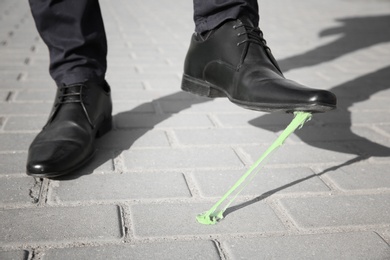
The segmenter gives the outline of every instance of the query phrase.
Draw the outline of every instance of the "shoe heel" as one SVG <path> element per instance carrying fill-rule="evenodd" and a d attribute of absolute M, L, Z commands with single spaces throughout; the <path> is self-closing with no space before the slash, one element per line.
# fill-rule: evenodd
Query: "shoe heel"
<path fill-rule="evenodd" d="M 213 98 L 222 97 L 226 97 L 226 96 L 223 92 L 218 90 L 214 88 L 209 84 L 207 82 L 203 81 L 197 79 L 184 74 L 182 80 L 181 89 L 187 92 L 189 92 L 197 95 L 202 96 Z"/>
<path fill-rule="evenodd" d="M 97 131 L 96 133 L 96 137 L 98 138 L 102 136 L 111 130 L 112 128 L 113 123 L 112 122 L 112 117 L 107 118 L 109 119 L 104 120 L 100 127 Z"/>

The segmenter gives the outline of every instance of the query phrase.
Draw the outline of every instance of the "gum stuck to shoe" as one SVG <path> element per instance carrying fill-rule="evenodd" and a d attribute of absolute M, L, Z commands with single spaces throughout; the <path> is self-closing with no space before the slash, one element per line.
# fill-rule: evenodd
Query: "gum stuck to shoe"
<path fill-rule="evenodd" d="M 200 214 L 196 217 L 197 221 L 201 224 L 209 225 L 213 225 L 219 222 L 224 218 L 223 214 L 229 206 L 237 197 L 241 192 L 253 179 L 261 169 L 264 164 L 265 159 L 269 159 L 271 154 L 276 151 L 295 130 L 302 127 L 305 123 L 311 119 L 312 114 L 309 112 L 296 111 L 298 112 L 294 112 L 294 118 L 278 138 L 274 142 L 261 156 L 250 168 L 225 194 L 210 210 Z"/>

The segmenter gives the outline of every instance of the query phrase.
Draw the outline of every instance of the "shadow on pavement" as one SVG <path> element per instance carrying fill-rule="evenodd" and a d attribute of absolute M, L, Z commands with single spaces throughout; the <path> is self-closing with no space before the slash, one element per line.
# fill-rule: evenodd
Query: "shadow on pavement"
<path fill-rule="evenodd" d="M 358 78 L 330 89 L 338 98 L 338 110 L 322 114 L 314 114 L 310 124 L 295 132 L 295 135 L 299 137 L 302 141 L 309 145 L 323 149 L 329 150 L 342 153 L 355 154 L 359 156 L 370 157 L 374 156 L 383 157 L 390 156 L 390 148 L 367 139 L 354 133 L 351 128 L 352 124 L 352 113 L 349 109 L 356 103 L 368 100 L 371 95 L 390 88 L 390 67 L 386 67 L 375 72 Z M 279 131 L 284 129 L 281 124 L 279 128 L 275 126 L 266 126 L 261 121 L 267 121 L 272 115 L 268 114 L 252 120 L 249 123 L 255 126 L 263 128 L 272 131 Z M 340 145 L 335 134 L 340 133 L 343 141 L 346 145 Z M 292 118 L 291 117 L 281 117 L 286 126 Z M 337 128 L 331 128 L 332 124 L 336 119 Z"/>
<path fill-rule="evenodd" d="M 310 179 L 338 169 L 367 159 L 371 157 L 390 157 L 390 148 L 357 135 L 351 131 L 351 112 L 347 110 L 355 103 L 368 100 L 371 95 L 380 91 L 390 88 L 390 66 L 372 73 L 358 78 L 331 89 L 339 98 L 338 112 L 313 115 L 312 124 L 317 126 L 312 127 L 306 126 L 301 129 L 296 131 L 294 134 L 307 144 L 318 148 L 343 153 L 356 154 L 356 157 L 341 164 L 333 166 L 322 171 L 297 180 L 272 190 L 268 191 L 253 199 L 230 207 L 224 213 L 225 217 L 233 212 L 262 200 L 280 191 Z M 343 136 L 347 141 L 343 141 L 344 145 L 340 145 L 340 143 L 334 140 L 334 134 L 331 129 L 328 131 L 317 131 L 322 124 L 321 121 L 332 122 L 332 118 L 338 116 L 338 122 L 342 122 L 341 125 Z M 269 120 L 266 118 L 276 116 L 272 114 L 268 114 L 250 121 L 251 124 L 272 131 L 280 131 L 284 128 L 275 128 L 275 126 L 266 127 L 262 122 Z M 284 125 L 287 125 L 291 120 L 291 116 L 282 116 L 281 120 L 285 121 Z M 323 129 L 328 128 L 323 125 Z"/>
<path fill-rule="evenodd" d="M 358 135 L 352 131 L 352 113 L 349 109 L 356 103 L 366 101 L 373 95 L 379 92 L 390 88 L 390 66 L 360 77 L 330 89 L 338 98 L 338 107 L 336 111 L 322 114 L 315 114 L 310 124 L 294 133 L 306 144 L 322 149 L 343 153 L 356 154 L 356 157 L 341 164 L 333 166 L 320 172 L 292 182 L 267 192 L 251 200 L 228 208 L 224 213 L 225 217 L 233 212 L 262 200 L 280 191 L 307 180 L 372 157 L 390 157 L 390 147 L 385 146 Z M 298 55 L 279 61 L 281 68 L 285 71 L 311 66 L 331 61 L 343 55 L 381 43 L 390 42 L 390 34 L 387 30 L 390 26 L 390 15 L 383 16 L 363 17 L 341 19 L 337 20 L 343 24 L 339 27 L 331 28 L 322 31 L 319 36 L 341 34 L 340 38 L 328 44 Z M 268 114 L 252 120 L 249 123 L 257 127 L 277 132 L 282 130 L 291 120 L 291 115 Z M 335 120 L 343 139 L 342 145 L 335 140 L 335 133 L 330 129 L 326 130 Z M 268 124 L 264 122 L 275 122 L 275 116 L 279 117 L 278 126 Z"/>
<path fill-rule="evenodd" d="M 341 36 L 331 43 L 330 43 L 298 55 L 294 56 L 278 61 L 280 66 L 284 72 L 295 69 L 317 65 L 321 63 L 328 62 L 347 54 L 362 49 L 372 46 L 376 44 L 385 43 L 390 41 L 390 35 L 389 31 L 390 25 L 390 15 L 384 15 L 382 16 L 372 16 L 349 18 L 340 19 L 336 20 L 342 24 L 340 26 L 327 29 L 324 30 L 319 33 L 319 37 L 323 37 L 335 35 Z"/>
<path fill-rule="evenodd" d="M 113 119 L 116 125 L 132 125 L 131 121 L 138 117 L 139 118 L 145 115 L 143 125 L 149 125 L 150 127 L 135 128 L 127 127 L 118 131 L 114 129 L 96 141 L 98 148 L 93 159 L 82 168 L 73 174 L 60 177 L 53 179 L 62 181 L 76 179 L 84 175 L 90 174 L 97 168 L 120 155 L 123 151 L 128 150 L 134 143 L 138 139 L 154 128 L 158 124 L 171 117 L 183 110 L 187 109 L 194 105 L 210 101 L 213 99 L 200 98 L 188 93 L 180 91 L 140 105 L 131 110 L 116 114 Z M 153 113 L 141 113 L 138 111 L 144 111 L 151 107 L 154 102 L 168 102 L 170 101 L 183 101 L 179 110 L 174 113 L 159 114 Z M 134 124 L 137 125 L 136 121 Z"/>

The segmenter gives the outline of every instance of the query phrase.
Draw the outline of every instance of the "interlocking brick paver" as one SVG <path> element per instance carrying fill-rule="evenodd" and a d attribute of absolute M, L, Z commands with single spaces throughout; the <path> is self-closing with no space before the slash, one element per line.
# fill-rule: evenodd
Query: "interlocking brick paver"
<path fill-rule="evenodd" d="M 238 106 L 232 104 L 225 99 L 217 99 L 203 98 L 199 98 L 197 102 L 189 107 L 190 102 L 183 100 L 172 100 L 165 101 L 167 100 L 161 100 L 160 103 L 162 110 L 167 113 L 175 113 L 183 111 L 190 112 L 230 112 L 228 113 L 237 112 L 243 112 L 243 109 Z M 188 109 L 191 108 L 191 110 Z"/>
<path fill-rule="evenodd" d="M 390 254 L 390 248 L 378 235 L 373 232 L 365 232 L 366 233 L 321 234 L 311 235 L 274 237 L 250 239 L 237 239 L 229 241 L 223 243 L 227 248 L 229 254 L 235 259 L 330 259 L 386 259 Z"/>
<path fill-rule="evenodd" d="M 0 103 L 0 115 L 44 115 L 48 116 L 51 110 L 51 104 L 47 103 Z"/>
<path fill-rule="evenodd" d="M 40 131 L 45 124 L 48 118 L 48 116 L 12 116 L 14 117 L 9 117 L 3 129 L 6 131 Z"/>
<path fill-rule="evenodd" d="M 30 178 L 26 176 L 21 177 L 4 177 L 0 178 L 0 188 L 1 192 L 0 203 L 4 205 L 15 205 L 36 203 L 39 195 L 41 183 L 33 178 Z"/>
<path fill-rule="evenodd" d="M 256 176 L 240 195 L 247 195 L 258 196 L 262 195 L 266 197 L 275 193 L 299 193 L 322 192 L 326 192 L 330 190 L 313 172 L 313 171 L 307 168 L 290 168 L 286 169 L 274 168 L 262 168 Z M 207 197 L 220 197 L 246 172 L 246 168 L 241 170 L 229 171 L 224 170 L 216 171 L 194 171 L 192 175 L 196 184 L 199 188 L 201 195 Z"/>
<path fill-rule="evenodd" d="M 140 170 L 153 169 L 179 169 L 206 168 L 237 167 L 243 166 L 242 163 L 232 149 L 228 148 L 174 148 L 176 149 L 168 148 L 163 148 L 159 149 L 131 149 L 128 151 L 124 151 L 123 155 L 125 159 L 125 164 L 128 169 Z"/>
<path fill-rule="evenodd" d="M 134 129 L 130 130 L 117 130 L 109 132 L 108 134 L 102 137 L 96 147 L 105 149 L 109 148 L 124 149 L 128 149 L 131 147 L 167 147 L 170 145 L 166 135 L 164 131 L 150 131 L 150 129 Z"/>
<path fill-rule="evenodd" d="M 32 141 L 36 135 L 36 133 L 3 133 L 1 134 L 0 135 L 0 142 L 1 144 L 0 151 L 22 151 L 26 150 L 26 149 Z"/>
<path fill-rule="evenodd" d="M 195 115 L 168 114 L 157 115 L 157 114 L 125 114 L 120 114 L 115 117 L 115 123 L 118 128 L 149 128 L 158 127 L 156 128 L 165 127 L 163 128 L 170 127 L 210 127 L 214 125 L 212 123 L 206 115 L 197 114 Z"/>
<path fill-rule="evenodd" d="M 5 259 L 24 260 L 28 259 L 29 252 L 28 251 L 24 251 L 20 250 L 21 251 L 0 251 L 0 257 L 1 259 Z"/>
<path fill-rule="evenodd" d="M 111 174 L 105 174 L 87 175 L 71 181 L 55 181 L 51 184 L 53 188 L 49 196 L 51 201 L 67 202 L 119 200 L 134 199 L 183 198 L 191 197 L 184 177 L 181 173 L 159 172 L 157 173 L 133 173 Z"/>
<path fill-rule="evenodd" d="M 390 194 L 372 194 L 368 195 L 335 196 L 317 197 L 295 198 L 284 198 L 279 201 L 297 225 L 301 228 L 306 229 L 326 227 L 351 226 L 376 225 L 380 226 L 385 225 L 390 225 Z"/>
<path fill-rule="evenodd" d="M 201 129 L 197 130 L 193 129 L 183 130 L 175 130 L 175 133 L 179 142 L 184 145 L 222 145 L 227 144 L 231 145 L 244 144 L 260 144 L 268 142 L 272 142 L 277 136 L 273 133 L 265 130 L 253 128 L 240 128 L 224 129 L 221 128 L 217 129 Z"/>
<path fill-rule="evenodd" d="M 114 205 L 100 205 L 96 206 L 60 207 L 55 207 L 11 209 L 4 209 L 0 210 L 0 233 L 5 235 L 1 239 L 1 244 L 32 244 L 53 243 L 55 244 L 67 242 L 69 243 L 77 241 L 85 242 L 86 241 L 119 241 L 122 236 L 122 230 L 120 212 L 119 208 Z"/>
<path fill-rule="evenodd" d="M 122 246 L 110 246 L 90 247 L 63 249 L 49 250 L 44 253 L 44 260 L 54 259 L 61 260 L 73 259 L 75 260 L 94 259 L 98 260 L 113 259 L 163 259 L 176 260 L 187 259 L 191 260 L 202 259 L 219 260 L 220 258 L 216 246 L 210 241 L 193 241 L 189 242 L 156 243 L 151 243 Z"/>
<path fill-rule="evenodd" d="M 280 147 L 276 154 L 269 159 L 267 163 L 270 164 L 280 164 L 278 165 L 293 164 L 300 165 L 305 164 L 328 163 L 343 163 L 356 157 L 355 153 L 358 152 L 344 143 L 328 142 L 312 142 L 310 147 L 308 144 L 301 144 L 287 145 Z M 243 146 L 244 151 L 250 155 L 253 161 L 257 160 L 268 147 L 264 145 L 259 146 Z"/>
<path fill-rule="evenodd" d="M 226 216 L 225 220 L 214 226 L 201 225 L 195 220 L 196 215 L 208 210 L 213 205 L 204 203 L 200 204 L 193 203 L 189 204 L 143 204 L 131 206 L 131 213 L 135 236 L 143 238 L 152 237 L 165 237 L 172 236 L 195 235 L 226 234 L 231 234 L 260 233 L 259 234 L 280 232 L 285 230 L 283 225 L 276 215 L 268 205 L 262 202 L 258 202 L 254 207 L 247 207 Z M 158 225 L 148 225 L 148 223 L 161 223 Z"/>
<path fill-rule="evenodd" d="M 360 163 L 347 166 L 337 170 L 326 173 L 326 177 L 327 176 L 341 189 L 346 191 L 351 190 L 365 190 L 390 189 L 390 181 L 388 169 L 389 165 L 378 164 L 368 163 Z"/>
<path fill-rule="evenodd" d="M 49 88 L 49 86 L 45 86 L 45 88 L 40 90 L 35 88 L 33 89 L 28 89 L 20 91 L 16 94 L 15 101 L 42 101 L 40 102 L 47 101 L 54 101 L 54 96 L 56 92 L 55 84 L 53 82 L 52 84 Z"/>
<path fill-rule="evenodd" d="M 16 152 L 18 153 L 12 152 L 8 152 L 10 153 L 0 153 L 0 174 L 3 175 L 10 175 L 24 173 L 25 171 L 25 164 L 27 157 L 27 153 L 23 152 Z"/>

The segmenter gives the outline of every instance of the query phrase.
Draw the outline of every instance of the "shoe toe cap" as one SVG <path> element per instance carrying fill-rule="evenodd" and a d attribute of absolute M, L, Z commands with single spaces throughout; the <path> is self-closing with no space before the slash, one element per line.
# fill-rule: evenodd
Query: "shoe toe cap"
<path fill-rule="evenodd" d="M 66 174 L 77 165 L 81 165 L 93 152 L 92 147 L 80 147 L 78 143 L 61 141 L 53 142 L 47 143 L 35 144 L 30 147 L 27 162 L 26 169 L 27 175 L 38 177 L 53 177 Z"/>

